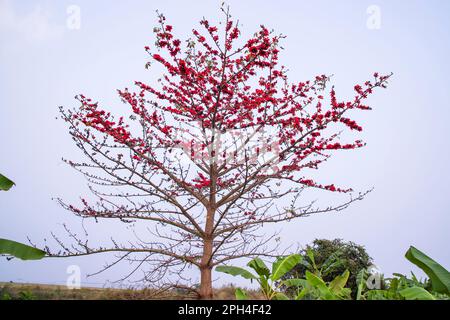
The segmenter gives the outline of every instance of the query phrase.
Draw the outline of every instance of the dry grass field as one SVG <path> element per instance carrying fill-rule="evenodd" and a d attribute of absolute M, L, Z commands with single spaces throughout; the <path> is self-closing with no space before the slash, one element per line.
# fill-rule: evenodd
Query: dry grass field
<path fill-rule="evenodd" d="M 0 282 L 0 300 L 145 300 L 178 299 L 196 299 L 193 295 L 188 294 L 184 292 L 173 290 L 139 289 L 125 289 L 105 288 L 83 287 L 80 289 L 69 289 L 65 286 L 59 285 L 31 284 L 23 283 L 14 283 Z M 220 300 L 236 299 L 234 293 L 235 288 L 231 286 L 224 287 L 215 289 L 214 298 Z M 262 297 L 258 291 L 254 290 L 248 290 L 248 294 L 251 299 L 261 299 Z"/>

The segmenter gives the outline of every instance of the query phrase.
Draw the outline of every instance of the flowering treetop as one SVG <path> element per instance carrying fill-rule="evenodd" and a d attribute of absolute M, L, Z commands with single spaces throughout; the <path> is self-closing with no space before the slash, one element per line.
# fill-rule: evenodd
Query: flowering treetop
<path fill-rule="evenodd" d="M 350 117 L 352 112 L 370 110 L 365 101 L 376 87 L 385 88 L 390 75 L 374 74 L 372 79 L 354 87 L 355 95 L 348 100 L 339 99 L 334 87 L 329 88 L 330 77 L 321 74 L 309 81 L 293 82 L 288 81 L 287 69 L 279 64 L 280 42 L 284 37 L 262 26 L 249 40 L 243 41 L 238 24 L 225 9 L 224 25 L 215 26 L 205 19 L 200 21 L 201 29 L 193 29 L 193 37 L 184 42 L 174 36 L 174 28 L 159 14 L 159 25 L 154 30 L 156 41 L 154 47 L 144 47 L 153 61 L 147 65 L 160 64 L 165 72 L 156 85 L 135 81 L 136 89 L 117 90 L 121 98 L 130 108 L 133 116 L 116 118 L 84 95 L 76 96 L 82 106 L 72 110 L 61 109 L 63 117 L 70 125 L 70 132 L 80 149 L 88 156 L 90 163 L 69 163 L 88 177 L 99 200 L 96 205 L 89 205 L 85 199 L 83 208 L 65 206 L 77 214 L 85 217 L 153 220 L 177 229 L 169 238 L 187 246 L 184 256 L 162 245 L 170 257 L 180 257 L 202 268 L 209 267 L 227 260 L 256 253 L 256 245 L 249 249 L 250 240 L 238 250 L 234 243 L 236 234 L 265 223 L 282 221 L 312 213 L 311 207 L 292 208 L 288 217 L 285 210 L 269 210 L 277 199 L 290 196 L 297 200 L 299 189 L 310 187 L 345 193 L 352 190 L 310 179 L 307 169 L 316 169 L 337 150 L 349 150 L 365 146 L 361 139 L 341 143 L 340 134 L 346 131 L 362 132 L 362 127 Z M 124 192 L 110 192 L 98 191 L 97 187 L 123 188 Z M 200 254 L 191 253 L 196 246 L 204 251 Z M 344 208 L 347 204 L 322 211 Z"/>

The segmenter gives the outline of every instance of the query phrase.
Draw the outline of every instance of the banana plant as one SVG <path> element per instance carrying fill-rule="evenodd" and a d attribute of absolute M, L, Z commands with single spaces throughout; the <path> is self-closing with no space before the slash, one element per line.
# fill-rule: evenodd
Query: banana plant
<path fill-rule="evenodd" d="M 437 293 L 430 292 L 423 287 L 424 283 L 412 284 L 412 280 L 407 278 L 404 276 L 400 277 L 396 276 L 396 277 L 390 280 L 388 289 L 382 290 L 370 290 L 358 298 L 360 300 L 364 299 L 367 300 L 427 300 L 448 299 L 444 296 L 438 298 Z"/>
<path fill-rule="evenodd" d="M 349 278 L 350 274 L 347 269 L 343 274 L 337 276 L 328 284 L 319 276 L 309 271 L 306 271 L 306 279 L 289 279 L 282 282 L 288 287 L 298 287 L 298 293 L 294 300 L 310 299 L 317 300 L 337 300 L 350 299 L 351 289 L 345 287 Z"/>
<path fill-rule="evenodd" d="M 368 272 L 363 270 L 358 274 L 357 279 L 358 286 L 357 299 L 362 300 L 425 300 L 450 299 L 449 289 L 450 285 L 450 273 L 444 267 L 416 248 L 411 246 L 405 255 L 406 258 L 424 271 L 430 279 L 425 281 L 418 279 L 412 271 L 410 278 L 404 275 L 397 273 L 393 273 L 393 278 L 387 279 L 388 288 L 384 290 L 369 290 L 365 291 Z"/>
<path fill-rule="evenodd" d="M 243 268 L 232 266 L 217 266 L 216 271 L 221 272 L 235 276 L 240 276 L 251 281 L 255 280 L 259 283 L 262 293 L 267 300 L 287 300 L 289 299 L 285 294 L 280 291 L 280 288 L 283 283 L 280 278 L 295 267 L 300 262 L 302 258 L 299 254 L 292 254 L 292 255 L 277 258 L 270 270 L 260 258 L 255 258 L 246 265 L 256 272 L 256 275 L 249 271 Z M 237 289 L 235 295 L 238 300 L 243 300 L 247 299 L 246 293 L 241 289 Z"/>
<path fill-rule="evenodd" d="M 42 250 L 14 241 L 5 239 L 0 239 L 0 255 L 6 255 L 18 258 L 24 260 L 36 260 L 41 259 L 45 256 L 46 252 Z M 9 191 L 13 187 L 15 183 L 11 180 L 4 176 L 5 175 L 0 174 L 0 191 Z"/>
<path fill-rule="evenodd" d="M 430 293 L 429 295 L 424 295 L 423 292 L 425 289 L 426 283 L 417 279 L 413 273 L 411 279 L 406 276 L 401 274 L 393 273 L 394 278 L 386 279 L 387 283 L 387 288 L 383 290 L 380 289 L 376 290 L 369 290 L 364 294 L 360 296 L 360 299 L 371 300 L 407 300 L 424 299 L 428 296 L 428 298 L 435 299 Z"/>

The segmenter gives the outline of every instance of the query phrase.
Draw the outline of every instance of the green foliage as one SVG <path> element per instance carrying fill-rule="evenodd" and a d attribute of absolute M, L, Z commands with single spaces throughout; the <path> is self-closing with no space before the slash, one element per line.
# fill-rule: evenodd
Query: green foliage
<path fill-rule="evenodd" d="M 302 256 L 298 254 L 277 258 L 270 269 L 266 265 L 260 258 L 253 259 L 247 265 L 255 271 L 256 275 L 242 268 L 227 266 L 220 266 L 215 270 L 252 280 L 256 280 L 259 284 L 262 293 L 266 299 L 281 300 L 293 299 L 298 300 L 432 300 L 444 299 L 449 301 L 450 295 L 445 290 L 449 280 L 447 270 L 442 266 L 416 248 L 411 247 L 406 254 L 406 258 L 421 268 L 431 279 L 419 280 L 412 272 L 410 277 L 395 272 L 392 278 L 385 279 L 381 274 L 370 274 L 367 268 L 362 268 L 352 275 L 351 270 L 345 270 L 328 281 L 329 275 L 334 273 L 337 267 L 342 265 L 342 251 L 328 253 L 325 260 L 322 256 L 318 259 L 314 250 L 309 246 Z M 304 277 L 292 277 L 292 271 L 300 267 L 307 267 Z M 368 288 L 368 284 L 375 278 L 372 277 L 378 277 L 381 288 L 375 290 Z M 237 299 L 241 300 L 248 299 L 246 293 L 238 288 L 235 293 Z M 350 289 L 349 282 L 353 275 L 355 282 L 354 292 Z M 371 261 L 366 253 L 366 262 Z M 343 244 L 338 241 L 333 244 Z"/>
<path fill-rule="evenodd" d="M 294 278 L 278 281 L 288 272 L 302 261 L 302 257 L 296 253 L 290 256 L 277 258 L 270 269 L 266 265 L 260 258 L 255 258 L 246 265 L 251 268 L 257 273 L 258 278 L 250 272 L 242 268 L 229 266 L 218 266 L 215 271 L 223 272 L 235 276 L 240 276 L 251 280 L 256 279 L 260 286 L 260 289 L 266 299 L 273 300 L 290 300 L 289 296 L 280 291 L 280 287 L 296 288 L 296 299 L 312 299 L 331 300 L 346 299 L 350 298 L 350 289 L 345 287 L 349 278 L 350 274 L 348 270 L 334 278 L 330 283 L 326 283 L 322 278 L 308 271 L 306 273 L 306 279 L 302 279 Z M 237 289 L 235 295 L 238 300 L 242 300 L 247 299 L 245 292 L 241 289 Z"/>
<path fill-rule="evenodd" d="M 0 300 L 12 300 L 12 298 L 10 294 L 8 293 L 4 293 L 0 296 Z"/>
<path fill-rule="evenodd" d="M 30 290 L 28 289 L 16 291 L 12 289 L 9 285 L 5 286 L 1 286 L 0 289 L 0 300 L 36 300 L 37 298 L 35 294 Z"/>
<path fill-rule="evenodd" d="M 46 252 L 42 250 L 20 243 L 10 240 L 4 239 L 0 239 L 0 254 L 5 254 L 10 255 L 23 260 L 37 260 L 41 259 L 45 256 Z"/>
<path fill-rule="evenodd" d="M 371 290 L 366 290 L 366 277 L 361 284 L 362 288 L 361 293 L 358 297 L 358 300 L 404 300 L 405 298 L 404 294 L 406 289 L 413 288 L 421 288 L 425 290 L 426 282 L 421 281 L 417 279 L 414 275 L 410 278 L 404 275 L 398 274 L 394 274 L 394 278 L 386 279 L 385 286 L 386 284 L 386 289 Z"/>
<path fill-rule="evenodd" d="M 386 284 L 387 288 L 383 290 L 366 290 L 367 272 L 361 271 L 358 277 L 358 290 L 357 299 L 374 300 L 431 300 L 442 299 L 446 300 L 450 299 L 447 289 L 449 281 L 449 273 L 445 268 L 416 248 L 410 247 L 405 256 L 407 259 L 415 264 L 425 272 L 431 278 L 426 280 L 419 280 L 412 272 L 410 277 L 401 274 L 395 273 L 392 278 L 386 280 Z"/>
<path fill-rule="evenodd" d="M 423 288 L 421 287 L 412 287 L 401 290 L 400 293 L 406 300 L 436 300 L 436 299 L 433 295 Z"/>
<path fill-rule="evenodd" d="M 248 266 L 255 270 L 256 270 L 257 274 L 260 275 L 264 275 L 268 277 L 270 276 L 270 270 L 260 258 L 255 258 L 248 263 Z"/>
<path fill-rule="evenodd" d="M 298 300 L 333 300 L 350 299 L 350 288 L 345 288 L 350 274 L 347 269 L 343 274 L 339 275 L 327 284 L 321 277 L 306 270 L 306 279 L 290 279 L 283 281 L 284 285 L 295 288 L 297 292 L 295 299 Z"/>
<path fill-rule="evenodd" d="M 30 291 L 22 291 L 20 292 L 19 293 L 19 300 L 35 300 L 36 298 L 34 294 Z"/>
<path fill-rule="evenodd" d="M 272 267 L 272 273 L 270 277 L 272 281 L 274 281 L 278 280 L 284 275 L 288 272 L 294 267 L 301 261 L 301 256 L 297 254 L 293 254 L 285 258 L 280 258 L 276 260 Z"/>
<path fill-rule="evenodd" d="M 300 262 L 301 256 L 297 254 L 294 254 L 289 256 L 277 258 L 270 270 L 260 258 L 255 258 L 246 265 L 251 268 L 256 272 L 258 276 L 253 275 L 250 271 L 242 268 L 230 266 L 218 266 L 215 271 L 226 273 L 235 276 L 241 276 L 247 279 L 254 280 L 254 279 L 259 283 L 261 291 L 266 299 L 271 300 L 285 300 L 289 299 L 284 293 L 280 292 L 279 287 L 281 283 L 277 284 L 276 282 L 284 275 Z M 235 294 L 237 299 L 242 300 L 247 297 L 244 291 L 240 289 L 237 289 Z"/>
<path fill-rule="evenodd" d="M 427 274 L 431 281 L 432 287 L 434 292 L 449 294 L 450 292 L 450 272 L 445 269 L 445 268 L 435 261 L 419 250 L 412 246 L 411 246 L 407 252 L 406 251 L 405 257 L 420 268 Z"/>
<path fill-rule="evenodd" d="M 14 182 L 9 179 L 1 174 L 0 175 L 0 190 L 5 191 L 7 191 L 11 189 L 14 184 Z"/>
<path fill-rule="evenodd" d="M 352 297 L 356 297 L 358 289 L 357 281 L 356 277 L 360 271 L 366 269 L 372 264 L 372 260 L 363 247 L 350 242 L 345 242 L 340 239 L 331 240 L 321 239 L 315 239 L 313 243 L 300 252 L 303 258 L 299 264 L 283 277 L 283 280 L 305 278 L 307 270 L 321 278 L 326 282 L 330 282 L 347 270 L 351 273 L 346 285 L 351 289 Z M 284 292 L 289 295 L 293 295 L 292 289 L 284 288 Z"/>
<path fill-rule="evenodd" d="M 36 260 L 41 259 L 45 256 L 46 252 L 42 250 L 20 243 L 10 240 L 4 239 L 0 239 L 0 254 L 3 255 L 3 254 L 12 256 L 24 260 Z M 14 182 L 10 180 L 4 176 L 0 174 L 0 190 L 7 191 L 14 185 Z"/>
<path fill-rule="evenodd" d="M 247 300 L 248 298 L 247 294 L 241 289 L 239 288 L 237 288 L 235 292 L 236 300 Z"/>
<path fill-rule="evenodd" d="M 233 266 L 218 266 L 216 269 L 216 271 L 226 273 L 235 276 L 242 276 L 243 278 L 252 280 L 253 279 L 259 279 L 250 272 L 242 268 Z"/>

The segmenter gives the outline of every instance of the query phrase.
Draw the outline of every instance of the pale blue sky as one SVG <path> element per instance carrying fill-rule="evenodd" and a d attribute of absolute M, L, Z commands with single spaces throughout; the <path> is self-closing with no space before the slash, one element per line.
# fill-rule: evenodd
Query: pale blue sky
<path fill-rule="evenodd" d="M 382 271 L 388 274 L 415 270 L 402 254 L 413 244 L 450 268 L 449 234 L 450 210 L 449 198 L 450 160 L 449 141 L 450 96 L 448 83 L 450 47 L 449 2 L 441 1 L 280 1 L 228 1 L 234 16 L 240 20 L 244 34 L 250 35 L 262 23 L 286 35 L 281 61 L 289 67 L 292 81 L 301 81 L 321 73 L 333 74 L 338 93 L 349 95 L 354 84 L 368 79 L 374 71 L 395 73 L 388 89 L 376 93 L 370 100 L 374 110 L 360 117 L 365 129 L 363 135 L 368 147 L 357 151 L 340 154 L 328 163 L 320 175 L 340 185 L 350 186 L 357 190 L 376 189 L 363 201 L 355 204 L 344 212 L 312 217 L 277 226 L 282 232 L 282 242 L 306 244 L 316 238 L 341 238 L 364 245 Z M 203 16 L 216 20 L 220 17 L 219 8 L 220 1 L 49 1 L 0 1 L 0 171 L 17 182 L 17 186 L 10 193 L 0 193 L 1 213 L 0 237 L 26 241 L 27 235 L 37 242 L 49 237 L 50 231 L 63 235 L 62 222 L 80 230 L 80 220 L 61 209 L 51 198 L 60 196 L 68 200 L 74 200 L 88 192 L 84 179 L 61 161 L 61 157 L 77 158 L 78 154 L 63 123 L 56 119 L 58 105 L 75 106 L 74 95 L 82 92 L 114 108 L 121 106 L 114 89 L 130 86 L 136 80 L 152 82 L 158 75 L 144 69 L 146 54 L 143 47 L 154 42 L 151 30 L 155 24 L 155 9 L 164 12 L 180 37 L 186 36 Z M 0 281 L 24 281 L 48 283 L 65 283 L 67 265 L 78 264 L 84 274 L 95 272 L 108 257 L 102 256 L 33 262 L 0 260 Z M 88 224 L 94 239 L 107 240 L 112 232 L 125 239 L 129 233 L 119 233 L 119 226 L 107 223 L 102 225 Z M 73 4 L 81 8 L 81 29 L 71 31 L 66 27 L 67 7 Z M 381 27 L 378 31 L 367 28 L 367 7 L 377 4 L 381 10 Z M 117 279 L 125 272 L 122 266 L 106 274 L 82 281 L 101 283 Z M 232 278 L 222 277 L 218 283 L 231 282 Z M 330 196 L 318 194 L 322 202 Z"/>

